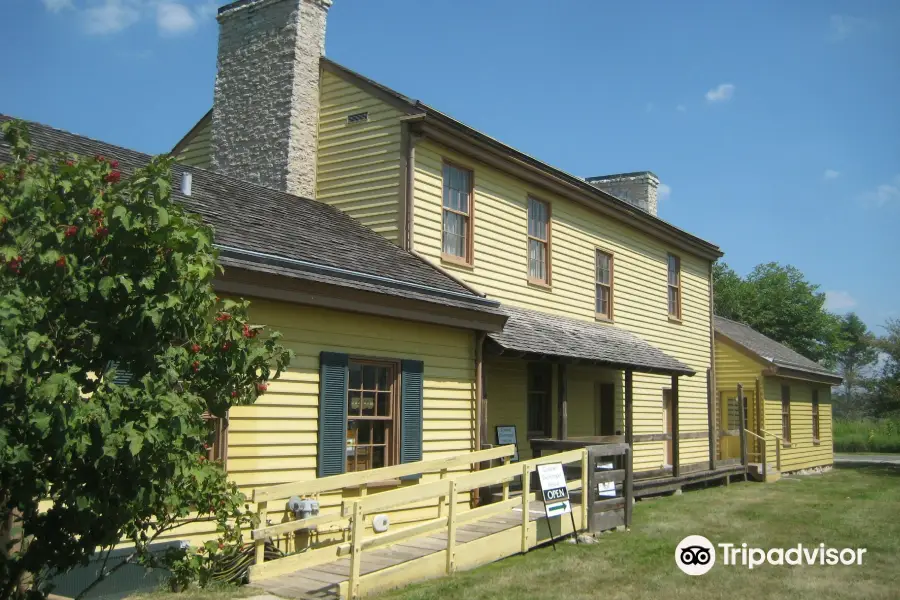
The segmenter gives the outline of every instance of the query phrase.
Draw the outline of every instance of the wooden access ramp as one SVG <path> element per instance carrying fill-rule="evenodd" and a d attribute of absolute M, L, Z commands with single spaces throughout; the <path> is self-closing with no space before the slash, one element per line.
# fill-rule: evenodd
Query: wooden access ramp
<path fill-rule="evenodd" d="M 468 570 L 527 550 L 549 542 L 554 537 L 571 534 L 573 530 L 569 516 L 552 518 L 549 522 L 544 517 L 543 503 L 534 500 L 530 503 L 528 517 L 529 525 L 524 551 L 522 536 L 522 511 L 520 507 L 473 523 L 458 526 L 455 535 L 453 570 Z M 391 545 L 363 553 L 360 560 L 357 594 L 361 596 L 415 582 L 447 575 L 447 553 L 449 533 L 445 532 L 412 537 Z M 320 598 L 337 600 L 349 596 L 352 565 L 349 557 L 336 561 L 299 570 L 288 574 L 253 582 L 253 586 L 284 598 Z M 580 523 L 582 513 L 580 504 L 573 504 L 575 523 Z"/>
<path fill-rule="evenodd" d="M 546 520 L 540 495 L 531 490 L 532 476 L 539 464 L 560 463 L 567 467 L 568 489 L 581 498 L 581 490 L 595 488 L 595 469 L 587 467 L 596 453 L 585 447 L 512 464 L 513 446 L 505 446 L 452 457 L 257 489 L 254 493 L 263 526 L 251 533 L 257 548 L 257 562 L 250 570 L 251 584 L 281 597 L 355 599 L 371 593 L 480 566 L 549 542 L 552 538 L 588 529 L 593 506 L 606 510 L 609 499 L 589 504 L 592 510 L 583 510 L 581 503 L 573 502 L 573 513 Z M 344 500 L 339 509 L 303 520 L 292 520 L 269 526 L 265 517 L 269 502 L 292 496 L 310 496 L 351 486 L 364 486 L 359 496 Z M 346 534 L 325 547 L 264 562 L 264 544 L 274 536 L 335 522 Z M 394 527 L 378 534 L 370 527 L 373 516 L 411 508 L 433 507 L 433 517 Z M 378 493 L 364 493 L 368 483 L 426 473 L 439 473 L 441 478 L 407 483 L 401 487 Z M 472 508 L 465 500 L 469 492 L 496 485 L 503 489 L 498 502 Z M 498 459 L 504 464 L 475 471 L 450 470 Z M 521 477 L 521 493 L 515 498 L 510 491 L 510 482 Z M 622 481 L 624 471 L 612 471 L 606 481 Z M 631 454 L 626 445 L 612 449 L 621 454 Z M 618 500 L 616 509 L 630 503 L 630 489 L 627 500 Z"/>

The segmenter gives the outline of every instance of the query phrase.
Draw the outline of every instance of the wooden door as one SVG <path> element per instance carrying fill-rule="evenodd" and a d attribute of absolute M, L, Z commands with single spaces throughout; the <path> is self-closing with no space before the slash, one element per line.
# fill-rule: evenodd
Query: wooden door
<path fill-rule="evenodd" d="M 616 431 L 615 424 L 615 389 L 614 384 L 598 382 L 595 385 L 595 418 L 594 431 L 595 435 L 603 436 L 614 435 Z"/>

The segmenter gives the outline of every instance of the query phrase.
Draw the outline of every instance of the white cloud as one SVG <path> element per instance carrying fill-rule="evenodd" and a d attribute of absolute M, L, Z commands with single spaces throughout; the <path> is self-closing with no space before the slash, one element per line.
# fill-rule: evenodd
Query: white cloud
<path fill-rule="evenodd" d="M 45 8 L 51 12 L 56 13 L 60 12 L 66 9 L 73 9 L 72 0 L 42 0 Z"/>
<path fill-rule="evenodd" d="M 197 24 L 194 16 L 190 10 L 184 5 L 176 3 L 165 2 L 157 6 L 157 24 L 161 33 L 168 35 L 175 35 L 184 33 L 195 29 Z"/>
<path fill-rule="evenodd" d="M 668 199 L 671 195 L 671 187 L 666 184 L 662 183 L 658 185 L 657 196 L 659 201 L 664 201 Z"/>
<path fill-rule="evenodd" d="M 829 21 L 830 27 L 829 39 L 833 42 L 841 42 L 857 34 L 874 30 L 876 27 L 876 23 L 866 18 L 843 15 L 832 15 Z"/>
<path fill-rule="evenodd" d="M 84 32 L 91 35 L 106 35 L 120 32 L 146 19 L 155 19 L 158 30 L 162 35 L 177 35 L 194 31 L 200 23 L 213 23 L 219 6 L 224 0 L 41 0 L 47 11 L 56 13 L 66 10 L 72 10 L 76 17 L 72 21 L 81 25 Z"/>
<path fill-rule="evenodd" d="M 83 16 L 85 29 L 89 34 L 100 35 L 115 33 L 125 29 L 136 23 L 141 17 L 138 3 L 128 0 L 102 0 L 104 2 L 87 7 L 83 12 Z"/>
<path fill-rule="evenodd" d="M 840 290 L 836 290 L 832 291 L 827 291 L 826 294 L 825 308 L 830 311 L 837 312 L 846 311 L 856 306 L 857 302 L 850 294 L 849 292 Z"/>
<path fill-rule="evenodd" d="M 730 83 L 723 83 L 712 89 L 706 93 L 706 100 L 711 103 L 723 102 L 731 99 L 737 86 Z"/>
<path fill-rule="evenodd" d="M 824 171 L 823 178 L 826 180 L 833 180 L 839 177 L 840 173 L 839 171 L 831 169 L 827 169 Z"/>
<path fill-rule="evenodd" d="M 677 104 L 676 110 L 680 112 L 685 112 L 687 111 L 687 107 L 683 104 L 679 104 L 678 106 Z"/>
<path fill-rule="evenodd" d="M 879 208 L 892 204 L 900 204 L 900 175 L 896 175 L 891 182 L 883 183 L 877 186 L 873 189 L 863 193 L 859 196 L 859 200 L 865 205 L 872 206 Z"/>

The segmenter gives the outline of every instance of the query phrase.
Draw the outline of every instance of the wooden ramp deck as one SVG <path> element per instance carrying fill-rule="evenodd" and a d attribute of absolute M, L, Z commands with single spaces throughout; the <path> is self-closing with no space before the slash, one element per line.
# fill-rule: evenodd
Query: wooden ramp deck
<path fill-rule="evenodd" d="M 393 587 L 446 575 L 448 536 L 447 531 L 404 540 L 392 545 L 363 553 L 360 559 L 360 595 Z M 513 508 L 508 512 L 458 527 L 455 532 L 455 570 L 466 570 L 522 552 L 522 508 Z M 351 562 L 349 557 L 328 563 L 301 569 L 291 573 L 254 582 L 250 584 L 280 597 L 303 599 L 310 598 L 336 600 L 348 597 Z M 555 517 L 548 522 L 544 517 L 543 502 L 531 501 L 529 509 L 529 526 L 526 542 L 526 550 L 551 541 L 550 528 L 555 538 L 573 533 L 571 516 Z M 572 504 L 576 524 L 581 523 L 581 505 Z"/>

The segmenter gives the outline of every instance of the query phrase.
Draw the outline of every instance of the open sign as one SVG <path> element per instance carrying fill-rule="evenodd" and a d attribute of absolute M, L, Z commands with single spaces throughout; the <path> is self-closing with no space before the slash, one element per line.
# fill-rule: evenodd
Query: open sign
<path fill-rule="evenodd" d="M 562 515 L 571 511 L 567 486 L 564 471 L 561 463 L 550 463 L 552 464 L 539 465 L 537 469 L 544 502 L 546 517 L 552 517 Z"/>

